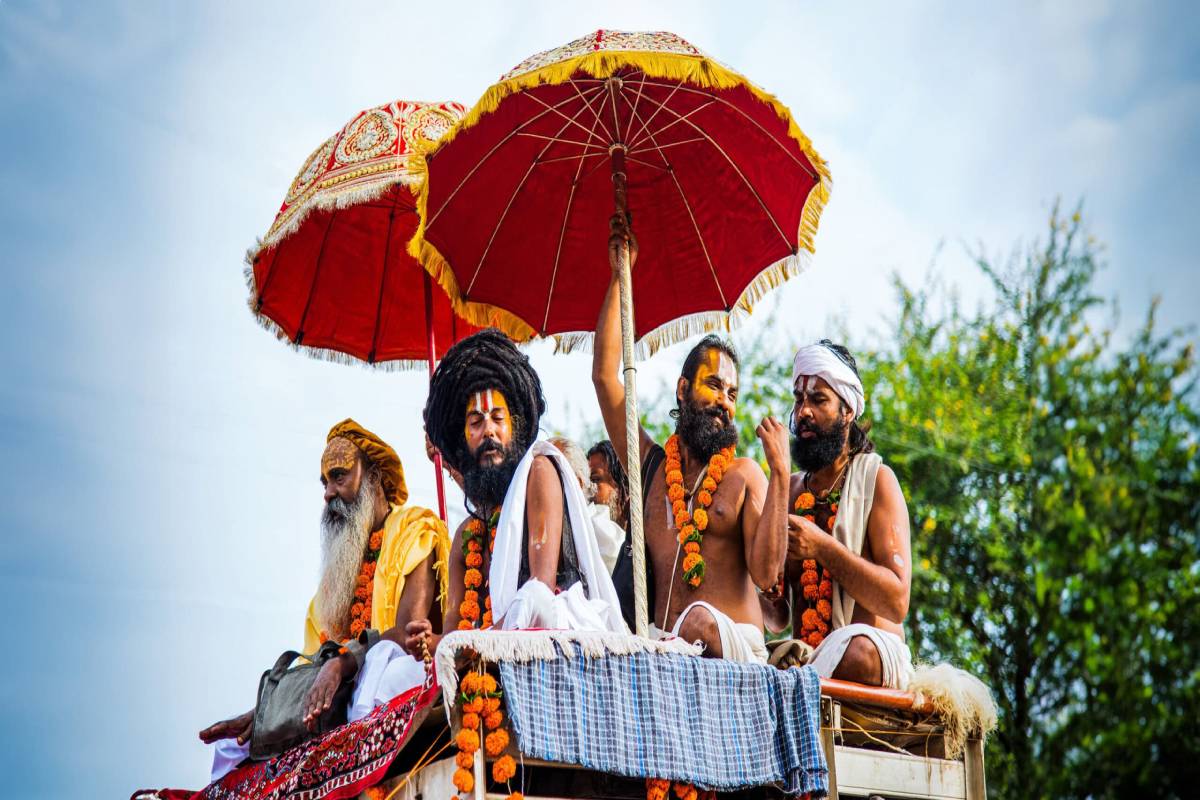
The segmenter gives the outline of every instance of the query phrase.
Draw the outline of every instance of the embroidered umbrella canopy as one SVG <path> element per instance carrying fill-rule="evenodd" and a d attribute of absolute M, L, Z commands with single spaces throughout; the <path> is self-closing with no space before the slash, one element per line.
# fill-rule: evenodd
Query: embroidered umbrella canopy
<path fill-rule="evenodd" d="M 639 621 L 646 617 L 634 366 L 634 340 L 647 352 L 749 313 L 757 297 L 798 272 L 812 249 L 819 216 L 830 189 L 829 171 L 786 108 L 776 99 L 672 33 L 599 32 L 532 57 L 501 78 L 426 159 L 428 178 L 420 198 L 422 226 L 409 246 L 451 296 L 457 310 L 471 321 L 497 323 L 516 338 L 557 333 L 566 349 L 586 338 L 594 325 L 611 276 L 607 261 L 610 215 L 629 213 L 641 247 L 637 268 L 631 277 L 627 252 L 622 254 L 621 288 L 630 490 Z"/>
<path fill-rule="evenodd" d="M 397 101 L 363 111 L 313 152 L 290 187 L 281 208 L 265 238 L 248 255 L 249 306 L 261 324 L 284 341 L 314 357 L 342 362 L 363 362 L 381 368 L 417 368 L 430 365 L 454 342 L 478 329 L 456 316 L 445 293 L 431 286 L 429 276 L 405 250 L 417 227 L 416 198 L 424 173 L 408 169 L 411 155 L 429 148 L 466 113 L 461 104 Z M 437 483 L 440 511 L 445 516 L 441 468 L 437 463 Z"/>

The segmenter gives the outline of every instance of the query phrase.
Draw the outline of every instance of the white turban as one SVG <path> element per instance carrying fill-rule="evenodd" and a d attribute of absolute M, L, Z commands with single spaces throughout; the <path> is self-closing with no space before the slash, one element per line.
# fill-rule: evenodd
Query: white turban
<path fill-rule="evenodd" d="M 793 366 L 792 380 L 794 389 L 802 377 L 807 376 L 819 377 L 826 381 L 836 394 L 853 410 L 855 420 L 861 416 L 865 407 L 865 396 L 861 381 L 854 371 L 829 348 L 819 343 L 800 348 L 796 354 Z"/>

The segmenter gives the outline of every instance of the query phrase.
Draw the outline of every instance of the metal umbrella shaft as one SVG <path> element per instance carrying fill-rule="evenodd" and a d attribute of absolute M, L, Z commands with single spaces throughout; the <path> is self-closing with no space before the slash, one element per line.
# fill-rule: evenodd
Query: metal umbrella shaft
<path fill-rule="evenodd" d="M 649 616 L 646 579 L 645 544 L 643 524 L 640 447 L 640 423 L 637 411 L 636 370 L 634 359 L 634 324 L 629 243 L 625 240 L 619 247 L 619 281 L 626 424 L 626 461 L 629 492 L 635 608 L 635 632 L 640 636 L 648 636 L 647 620 Z M 615 208 L 617 214 L 628 221 L 625 146 L 617 142 L 610 147 Z"/>

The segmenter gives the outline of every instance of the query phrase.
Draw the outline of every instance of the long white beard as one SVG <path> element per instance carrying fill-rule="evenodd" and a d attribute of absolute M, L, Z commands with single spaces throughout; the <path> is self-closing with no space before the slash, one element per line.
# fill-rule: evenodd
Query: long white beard
<path fill-rule="evenodd" d="M 371 534 L 374 514 L 373 489 L 376 481 L 364 478 L 357 496 L 351 505 L 337 499 L 326 505 L 321 518 L 322 558 L 321 576 L 315 600 L 314 611 L 320 630 L 339 640 L 348 636 L 350 608 L 353 603 L 357 577 L 361 569 L 364 554 Z M 343 510 L 343 514 L 331 513 L 336 509 Z"/>

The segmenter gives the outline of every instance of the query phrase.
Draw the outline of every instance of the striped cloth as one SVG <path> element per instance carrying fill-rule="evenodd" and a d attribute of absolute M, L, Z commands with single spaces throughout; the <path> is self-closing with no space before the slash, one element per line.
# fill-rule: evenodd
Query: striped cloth
<path fill-rule="evenodd" d="M 827 794 L 828 774 L 819 739 L 819 678 L 810 667 L 785 670 L 692 656 L 641 653 L 589 658 L 577 652 L 574 656 L 524 662 L 499 662 L 506 706 L 520 751 L 530 758 L 576 764 L 593 770 L 633 777 L 659 778 L 690 782 L 703 789 L 729 790 L 772 784 L 790 794 L 807 793 L 816 798 Z"/>

